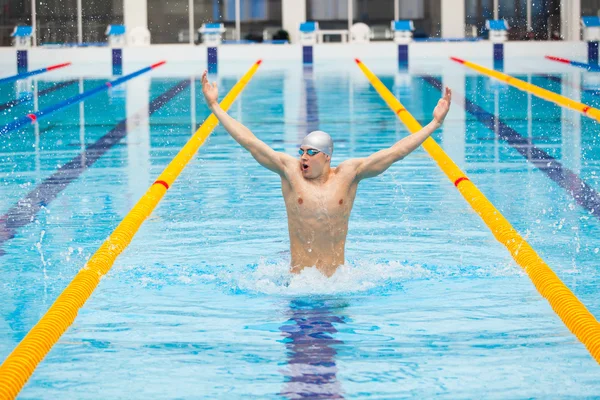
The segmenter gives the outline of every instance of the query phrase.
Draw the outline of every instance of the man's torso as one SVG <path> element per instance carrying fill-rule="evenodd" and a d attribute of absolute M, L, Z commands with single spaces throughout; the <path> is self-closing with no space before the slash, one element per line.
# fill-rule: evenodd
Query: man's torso
<path fill-rule="evenodd" d="M 344 250 L 348 227 L 348 223 L 357 189 L 357 184 L 350 170 L 340 167 L 332 169 L 329 177 L 325 183 L 321 184 L 303 177 L 299 168 L 282 178 L 282 191 L 287 210 L 292 262 L 292 272 L 298 272 L 307 266 L 315 266 L 325 274 L 330 276 L 334 273 L 338 266 L 344 263 Z"/>

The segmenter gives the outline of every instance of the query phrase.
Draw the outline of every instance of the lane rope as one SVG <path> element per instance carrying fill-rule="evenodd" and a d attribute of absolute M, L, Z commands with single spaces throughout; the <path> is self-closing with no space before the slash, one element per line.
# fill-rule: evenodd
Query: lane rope
<path fill-rule="evenodd" d="M 69 62 L 50 66 L 31 71 L 2 78 L 0 78 L 0 84 L 4 83 L 11 82 L 29 77 L 41 74 L 52 71 L 57 69 L 66 67 L 72 64 Z"/>
<path fill-rule="evenodd" d="M 149 216 L 172 184 L 218 124 L 217 118 L 212 113 L 158 177 L 156 181 L 166 183 L 153 184 L 96 252 L 54 302 L 46 313 L 4 361 L 0 368 L 0 399 L 11 399 L 15 398 L 32 374 L 37 366 L 75 319 L 79 310 L 85 303 L 97 286 L 102 278 L 112 267 L 116 259 L 129 244 L 145 219 Z M 220 104 L 224 110 L 228 110 L 232 103 L 245 87 L 258 69 L 260 62 L 256 62 L 227 94 Z"/>
<path fill-rule="evenodd" d="M 600 122 L 600 110 L 574 100 L 567 97 L 548 90 L 498 71 L 493 70 L 471 62 L 454 57 L 449 57 L 454 61 L 459 63 L 481 74 L 504 82 L 518 89 L 532 94 L 538 97 L 556 104 L 579 112 L 586 116 Z"/>
<path fill-rule="evenodd" d="M 467 178 L 465 174 L 430 136 L 422 146 L 436 162 L 441 169 L 455 185 L 461 194 L 490 229 L 497 240 L 506 247 L 518 265 L 520 265 L 530 278 L 540 294 L 547 299 L 553 309 L 567 327 L 585 346 L 595 360 L 600 364 L 600 325 L 596 319 L 526 241 L 500 212 L 471 181 Z M 357 64 L 376 90 L 393 111 L 404 107 L 378 78 L 358 59 Z M 408 111 L 397 115 L 412 134 L 423 128 L 414 117 Z"/>
<path fill-rule="evenodd" d="M 80 102 L 103 91 L 109 90 L 109 89 L 125 82 L 147 72 L 151 71 L 157 67 L 162 65 L 166 62 L 160 62 L 144 68 L 114 80 L 86 91 L 62 101 L 54 104 L 36 112 L 25 115 L 12 121 L 0 128 L 0 135 L 16 130 L 22 127 L 38 121 L 39 119 L 66 107 Z"/>

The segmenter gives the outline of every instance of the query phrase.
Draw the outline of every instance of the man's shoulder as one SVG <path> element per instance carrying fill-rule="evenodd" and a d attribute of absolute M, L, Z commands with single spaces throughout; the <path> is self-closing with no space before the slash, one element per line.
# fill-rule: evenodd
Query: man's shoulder
<path fill-rule="evenodd" d="M 351 158 L 353 159 L 349 159 L 345 160 L 339 164 L 338 165 L 335 169 L 336 171 L 341 172 L 346 172 L 352 170 L 356 170 L 356 168 L 360 165 L 361 159 L 355 158 Z"/>
<path fill-rule="evenodd" d="M 348 180 L 353 180 L 355 179 L 358 167 L 360 164 L 360 159 L 353 158 L 355 159 L 349 159 L 342 162 L 337 166 L 334 170 L 335 175 L 344 178 Z"/>

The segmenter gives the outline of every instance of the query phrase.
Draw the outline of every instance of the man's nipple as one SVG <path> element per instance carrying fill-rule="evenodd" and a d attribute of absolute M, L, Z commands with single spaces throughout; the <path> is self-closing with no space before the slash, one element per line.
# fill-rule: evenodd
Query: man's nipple
<path fill-rule="evenodd" d="M 339 201 L 339 205 L 343 205 L 343 199 L 340 199 Z"/>
<path fill-rule="evenodd" d="M 302 198 L 298 198 L 298 204 L 301 204 L 299 205 L 303 204 L 303 199 Z"/>

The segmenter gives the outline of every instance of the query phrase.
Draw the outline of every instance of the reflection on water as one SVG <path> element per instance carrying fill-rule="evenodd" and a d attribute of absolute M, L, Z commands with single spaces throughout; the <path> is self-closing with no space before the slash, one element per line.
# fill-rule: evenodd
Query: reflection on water
<path fill-rule="evenodd" d="M 301 137 L 311 132 L 319 129 L 319 115 L 317 94 L 315 84 L 315 80 L 313 68 L 312 66 L 304 66 L 303 71 L 303 81 L 305 101 L 305 110 L 306 130 Z"/>
<path fill-rule="evenodd" d="M 285 342 L 288 355 L 287 366 L 282 372 L 286 378 L 286 382 L 280 394 L 288 399 L 311 398 L 318 398 L 339 399 L 343 398 L 341 386 L 337 378 L 336 351 L 336 345 L 343 344 L 343 342 L 334 338 L 337 329 L 333 324 L 345 324 L 344 318 L 338 315 L 341 307 L 336 307 L 324 300 L 301 300 L 297 299 L 290 302 L 290 319 L 280 329 L 286 338 Z"/>

